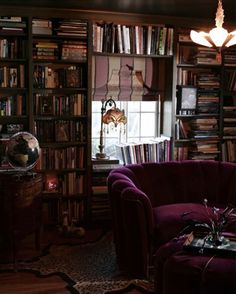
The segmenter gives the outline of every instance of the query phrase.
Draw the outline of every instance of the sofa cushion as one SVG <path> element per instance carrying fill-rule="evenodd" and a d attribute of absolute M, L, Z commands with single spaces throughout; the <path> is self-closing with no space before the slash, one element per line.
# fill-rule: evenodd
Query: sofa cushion
<path fill-rule="evenodd" d="M 153 207 L 154 231 L 154 238 L 158 246 L 159 246 L 165 243 L 179 235 L 189 232 L 194 228 L 189 226 L 189 229 L 184 232 L 182 231 L 188 226 L 190 221 L 193 220 L 199 222 L 206 222 L 208 219 L 204 205 L 200 204 L 192 203 L 180 203 L 174 204 L 164 205 L 154 208 Z"/>

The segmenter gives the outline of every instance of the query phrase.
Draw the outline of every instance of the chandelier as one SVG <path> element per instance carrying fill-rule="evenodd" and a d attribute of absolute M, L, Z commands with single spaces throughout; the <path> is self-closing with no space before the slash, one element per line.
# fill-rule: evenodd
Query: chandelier
<path fill-rule="evenodd" d="M 227 30 L 223 28 L 224 16 L 224 11 L 222 5 L 222 1 L 218 0 L 218 7 L 216 13 L 215 24 L 215 28 L 211 29 L 208 33 L 202 31 L 198 32 L 191 30 L 190 35 L 192 41 L 198 44 L 209 47 L 215 47 L 219 49 L 220 50 L 224 47 L 229 47 L 236 44 L 236 31 L 232 31 L 229 34 Z"/>

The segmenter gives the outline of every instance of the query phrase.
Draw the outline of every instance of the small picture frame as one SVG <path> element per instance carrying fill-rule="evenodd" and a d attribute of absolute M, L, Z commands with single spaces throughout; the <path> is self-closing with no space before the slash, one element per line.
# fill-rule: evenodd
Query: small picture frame
<path fill-rule="evenodd" d="M 180 86 L 178 90 L 177 103 L 177 107 L 179 115 L 180 114 L 194 114 L 196 110 L 197 102 L 197 87 L 191 86 Z"/>
<path fill-rule="evenodd" d="M 55 125 L 55 136 L 56 142 L 68 142 L 70 138 L 69 135 L 69 122 L 67 121 L 57 121 Z"/>
<path fill-rule="evenodd" d="M 43 115 L 53 115 L 54 113 L 54 104 L 53 100 L 54 101 L 52 96 L 41 96 L 40 99 L 40 114 Z"/>

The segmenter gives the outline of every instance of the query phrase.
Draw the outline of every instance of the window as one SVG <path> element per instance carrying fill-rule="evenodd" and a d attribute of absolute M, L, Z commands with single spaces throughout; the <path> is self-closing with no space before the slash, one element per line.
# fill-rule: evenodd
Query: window
<path fill-rule="evenodd" d="M 117 107 L 124 110 L 127 117 L 127 124 L 125 127 L 125 129 L 119 126 L 112 129 L 109 125 L 104 127 L 104 131 L 105 153 L 109 156 L 114 156 L 115 158 L 116 152 L 115 145 L 119 143 L 146 141 L 159 135 L 159 130 L 158 116 L 159 118 L 158 102 L 154 101 L 146 101 L 148 102 L 140 101 L 117 101 L 116 104 Z M 100 135 L 101 113 L 101 105 L 102 105 L 100 101 L 93 101 L 92 104 L 92 156 L 94 157 L 97 152 L 99 152 L 98 148 Z"/>

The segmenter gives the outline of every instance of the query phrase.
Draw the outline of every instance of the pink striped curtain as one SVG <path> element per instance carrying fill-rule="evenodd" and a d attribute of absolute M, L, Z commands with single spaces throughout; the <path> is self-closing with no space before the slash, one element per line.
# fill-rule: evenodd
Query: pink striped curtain
<path fill-rule="evenodd" d="M 112 98 L 115 100 L 128 101 L 153 100 L 157 100 L 158 82 L 158 67 L 157 65 L 158 59 L 146 58 L 122 57 L 102 56 L 94 56 L 92 64 L 92 74 L 93 78 L 92 85 L 93 90 L 92 92 L 93 100 L 98 100 Z"/>

